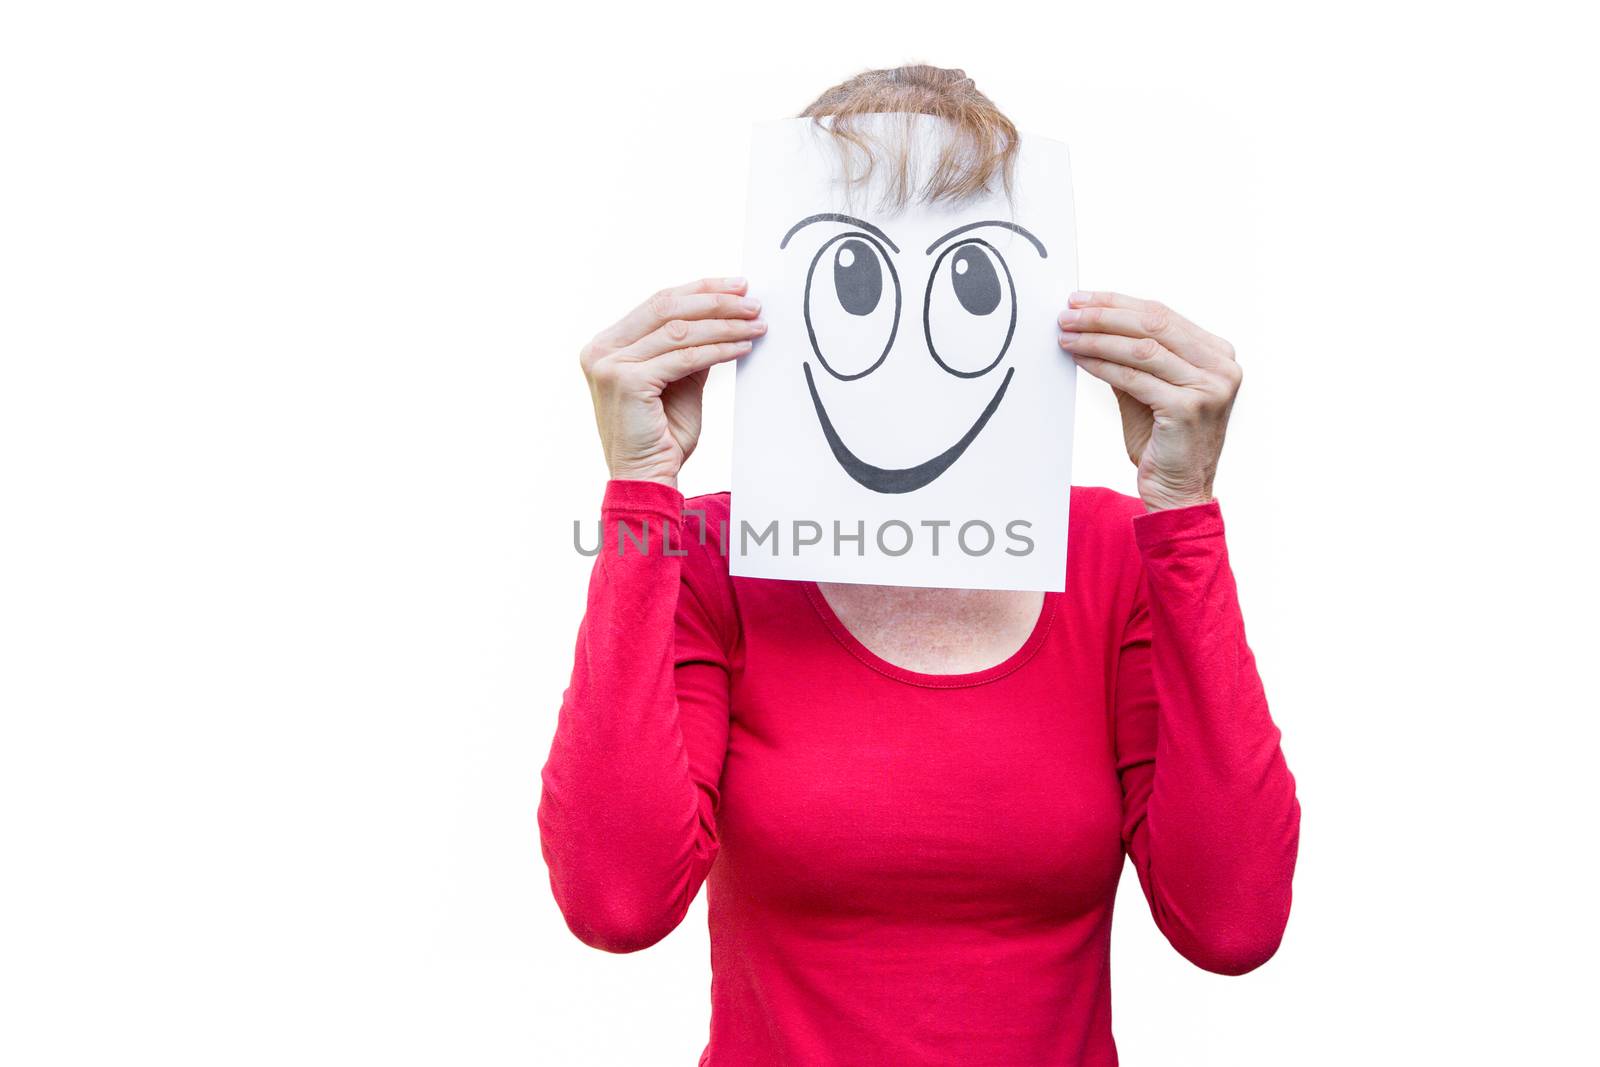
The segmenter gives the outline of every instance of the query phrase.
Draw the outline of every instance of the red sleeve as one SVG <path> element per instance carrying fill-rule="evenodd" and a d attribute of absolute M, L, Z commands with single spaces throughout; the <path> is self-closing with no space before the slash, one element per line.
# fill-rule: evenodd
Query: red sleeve
<path fill-rule="evenodd" d="M 728 732 L 730 628 L 726 582 L 716 583 L 717 537 L 704 548 L 698 542 L 699 523 L 683 520 L 684 499 L 676 489 L 651 482 L 615 480 L 608 482 L 602 508 L 602 548 L 594 563 L 573 668 L 542 779 L 537 822 L 553 893 L 568 926 L 587 945 L 613 952 L 637 951 L 661 941 L 682 919 L 711 868 L 719 846 L 714 817 Z M 634 541 L 648 523 L 648 551 Z M 664 550 L 662 528 L 671 532 Z"/>
<path fill-rule="evenodd" d="M 1143 572 L 1119 657 L 1116 703 L 1118 766 L 1124 797 L 1124 839 L 1158 927 L 1181 954 L 1205 970 L 1238 975 L 1263 964 L 1276 950 L 1287 922 L 1298 842 L 1299 805 L 1244 629 L 1226 548 L 1219 504 L 1213 503 L 1136 515 L 1132 520 Z"/>

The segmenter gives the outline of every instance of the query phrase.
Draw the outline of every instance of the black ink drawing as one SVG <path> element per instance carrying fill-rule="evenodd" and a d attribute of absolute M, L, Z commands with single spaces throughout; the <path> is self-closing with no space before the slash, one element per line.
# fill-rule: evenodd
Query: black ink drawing
<path fill-rule="evenodd" d="M 780 250 L 804 227 L 821 222 L 845 223 L 858 228 L 833 236 L 818 249 L 811 261 L 804 288 L 804 315 L 811 348 L 826 373 L 843 383 L 858 380 L 877 370 L 888 358 L 898 332 L 902 299 L 900 280 L 892 255 L 901 251 L 882 229 L 861 219 L 838 213 L 821 213 L 799 220 L 782 238 Z M 1010 347 L 1017 321 L 1016 292 L 1010 269 L 997 247 L 979 238 L 970 237 L 946 247 L 931 266 L 924 298 L 923 325 L 928 354 L 944 372 L 965 380 L 983 377 L 1000 365 Z M 802 369 L 823 434 L 840 467 L 857 482 L 872 491 L 888 494 L 909 493 L 932 483 L 956 462 L 983 430 L 1002 402 L 1016 369 L 1010 366 L 979 417 L 952 446 L 922 463 L 899 469 L 879 467 L 862 460 L 843 441 L 825 409 L 808 360 Z M 992 322 L 992 343 L 942 346 L 936 342 L 932 310 L 943 281 L 963 314 Z M 1045 246 L 1022 226 L 1005 220 L 982 220 L 957 227 L 930 244 L 923 255 L 930 255 L 957 236 L 985 227 L 999 227 L 1022 235 L 1047 259 Z M 848 366 L 851 355 L 863 362 L 862 352 L 873 358 L 860 369 Z M 885 301 L 886 292 L 893 294 L 892 309 Z M 831 361 L 823 349 L 835 348 Z"/>

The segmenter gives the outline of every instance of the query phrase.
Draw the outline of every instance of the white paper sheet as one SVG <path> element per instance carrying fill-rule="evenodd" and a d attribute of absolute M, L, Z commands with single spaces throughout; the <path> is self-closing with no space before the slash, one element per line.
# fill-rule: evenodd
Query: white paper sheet
<path fill-rule="evenodd" d="M 753 577 L 916 586 L 1062 591 L 1064 584 L 1076 367 L 1057 342 L 1056 318 L 1076 284 L 1075 229 L 1068 154 L 1064 143 L 1023 136 L 1011 202 L 998 187 L 988 198 L 955 204 L 914 204 L 888 215 L 877 209 L 877 189 L 846 198 L 838 149 L 809 119 L 759 123 L 754 132 L 744 269 L 770 330 L 737 365 L 731 523 L 726 544 L 732 574 Z M 920 152 L 945 134 L 940 119 L 911 119 Z M 907 121 L 904 115 L 865 116 L 887 133 Z"/>

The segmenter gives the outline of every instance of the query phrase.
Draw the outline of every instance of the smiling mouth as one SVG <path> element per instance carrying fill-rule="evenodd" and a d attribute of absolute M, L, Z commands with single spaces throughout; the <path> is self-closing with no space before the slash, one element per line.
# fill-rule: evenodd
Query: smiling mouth
<path fill-rule="evenodd" d="M 922 463 L 908 468 L 892 469 L 875 466 L 860 459 L 845 445 L 830 420 L 815 385 L 810 365 L 807 361 L 803 366 L 808 387 L 822 430 L 838 463 L 855 481 L 872 491 L 889 494 L 907 493 L 922 488 L 943 474 L 970 446 L 996 411 L 1010 383 L 1015 367 L 1008 368 L 998 389 L 976 421 L 956 443 L 940 454 Z"/>

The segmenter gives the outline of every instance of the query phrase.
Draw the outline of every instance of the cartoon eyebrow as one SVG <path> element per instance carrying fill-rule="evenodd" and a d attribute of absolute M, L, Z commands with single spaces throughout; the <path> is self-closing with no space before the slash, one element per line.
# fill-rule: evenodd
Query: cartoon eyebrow
<path fill-rule="evenodd" d="M 845 222 L 858 226 L 879 238 L 896 254 L 900 251 L 893 241 L 879 228 L 861 219 L 849 215 L 837 213 L 819 213 L 801 220 L 791 227 L 780 242 L 780 249 L 784 248 L 795 233 L 804 227 L 813 223 L 825 221 Z"/>
<path fill-rule="evenodd" d="M 1000 227 L 1017 233 L 1029 240 L 1035 247 L 1042 258 L 1048 258 L 1048 254 L 1042 242 L 1030 232 L 1018 224 L 1001 220 L 985 220 L 964 225 L 952 230 L 935 240 L 926 250 L 925 254 L 930 254 L 943 243 L 960 234 L 977 228 L 991 226 Z"/>

